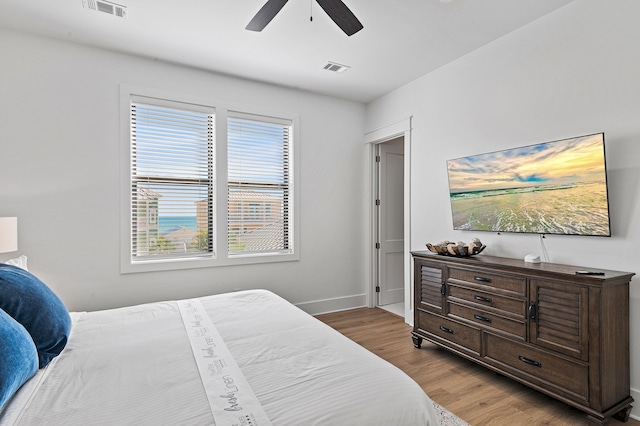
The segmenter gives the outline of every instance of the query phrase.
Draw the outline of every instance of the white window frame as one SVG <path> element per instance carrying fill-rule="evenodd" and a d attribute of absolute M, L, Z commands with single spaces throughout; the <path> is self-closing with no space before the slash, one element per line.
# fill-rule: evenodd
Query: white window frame
<path fill-rule="evenodd" d="M 127 84 L 120 84 L 120 154 L 121 206 L 120 229 L 121 234 L 120 255 L 121 273 L 129 273 L 174 270 L 222 266 L 293 261 L 300 260 L 299 173 L 298 126 L 299 120 L 298 115 L 280 111 L 267 111 L 199 96 Z M 215 110 L 215 175 L 214 208 L 216 212 L 215 219 L 215 240 L 214 255 L 171 259 L 132 261 L 131 204 L 131 178 L 130 106 L 132 97 L 136 96 L 181 103 L 204 106 Z M 230 111 L 241 111 L 247 114 L 271 117 L 290 121 L 293 128 L 290 149 L 291 166 L 290 171 L 290 190 L 293 199 L 290 205 L 290 253 L 268 253 L 248 255 L 229 255 L 227 248 L 228 240 L 227 217 L 227 118 Z"/>

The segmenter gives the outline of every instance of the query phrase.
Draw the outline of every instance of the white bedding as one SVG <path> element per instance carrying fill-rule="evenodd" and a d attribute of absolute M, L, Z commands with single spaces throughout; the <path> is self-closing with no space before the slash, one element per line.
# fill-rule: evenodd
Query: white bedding
<path fill-rule="evenodd" d="M 273 425 L 437 425 L 433 404 L 416 383 L 400 370 L 274 294 L 262 289 L 199 298 Z M 0 415 L 0 423 L 24 425 L 125 425 L 211 425 L 215 424 L 176 302 L 162 302 L 110 310 L 86 313 L 77 320 L 66 348 L 41 378 L 40 386 L 26 384 Z M 37 390 L 34 395 L 24 395 L 32 388 Z M 7 413 L 11 413 L 17 420 L 10 420 Z"/>

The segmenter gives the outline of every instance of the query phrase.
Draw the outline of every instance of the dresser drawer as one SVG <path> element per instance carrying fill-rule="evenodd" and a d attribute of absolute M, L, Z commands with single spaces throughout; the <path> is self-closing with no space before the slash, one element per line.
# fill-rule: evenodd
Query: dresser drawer
<path fill-rule="evenodd" d="M 485 311 L 468 306 L 456 303 L 449 303 L 449 315 L 455 316 L 461 318 L 474 322 L 483 327 L 496 329 L 508 333 L 521 339 L 526 341 L 526 334 L 527 328 L 524 320 L 519 321 L 503 317 L 494 313 Z"/>
<path fill-rule="evenodd" d="M 523 277 L 516 277 L 487 272 L 480 270 L 472 270 L 462 269 L 454 267 L 449 267 L 449 279 L 457 280 L 475 284 L 489 286 L 524 296 L 526 293 L 526 279 Z"/>
<path fill-rule="evenodd" d="M 504 312 L 506 315 L 510 315 L 516 318 L 526 318 L 526 300 L 506 297 L 479 290 L 462 287 L 455 285 L 449 285 L 449 297 L 471 302 L 477 304 L 493 309 Z"/>
<path fill-rule="evenodd" d="M 428 312 L 419 311 L 418 314 L 419 329 L 425 332 L 439 337 L 443 339 L 464 347 L 479 355 L 481 346 L 481 333 L 480 329 L 476 328 L 454 321 L 445 318 Z"/>
<path fill-rule="evenodd" d="M 585 402 L 589 400 L 588 389 L 588 366 L 572 361 L 551 354 L 489 333 L 485 333 L 486 345 L 486 351 L 485 358 L 499 364 L 505 371 L 529 381 L 534 381 L 548 387 L 552 387 L 573 399 Z"/>

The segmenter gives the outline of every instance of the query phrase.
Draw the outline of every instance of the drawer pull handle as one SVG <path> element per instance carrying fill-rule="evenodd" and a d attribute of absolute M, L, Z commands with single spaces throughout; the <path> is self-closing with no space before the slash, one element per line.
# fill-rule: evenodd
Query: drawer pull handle
<path fill-rule="evenodd" d="M 454 331 L 450 329 L 443 326 L 438 327 L 443 331 L 451 334 L 454 334 Z"/>
<path fill-rule="evenodd" d="M 533 322 L 536 322 L 537 317 L 537 313 L 536 302 L 534 301 L 532 301 L 529 306 L 528 310 L 529 315 L 529 319 Z"/>
<path fill-rule="evenodd" d="M 519 360 L 530 365 L 532 365 L 541 368 L 541 363 L 527 358 L 522 356 L 518 356 Z"/>
<path fill-rule="evenodd" d="M 486 317 L 476 314 L 474 314 L 474 318 L 478 320 L 490 323 L 492 322 L 491 318 Z"/>
<path fill-rule="evenodd" d="M 481 282 L 490 283 L 492 282 L 491 278 L 489 278 L 478 276 L 474 276 L 474 280 Z"/>
<path fill-rule="evenodd" d="M 446 296 L 446 285 L 445 281 L 442 281 L 440 291 L 441 295 Z"/>
<path fill-rule="evenodd" d="M 482 302 L 491 303 L 493 299 L 485 297 L 476 295 L 474 295 L 475 300 L 481 301 Z"/>

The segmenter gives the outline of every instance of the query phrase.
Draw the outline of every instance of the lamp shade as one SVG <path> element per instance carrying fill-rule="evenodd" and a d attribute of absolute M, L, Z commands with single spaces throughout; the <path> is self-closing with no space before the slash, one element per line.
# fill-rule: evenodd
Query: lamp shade
<path fill-rule="evenodd" d="M 17 217 L 0 217 L 0 253 L 10 252 L 18 250 L 17 223 Z"/>

